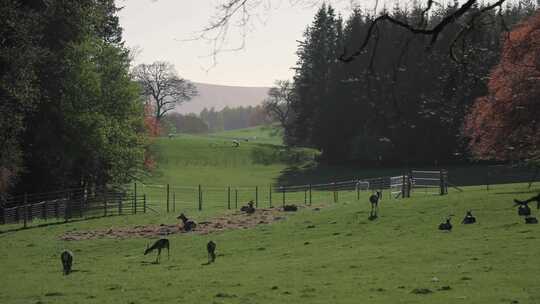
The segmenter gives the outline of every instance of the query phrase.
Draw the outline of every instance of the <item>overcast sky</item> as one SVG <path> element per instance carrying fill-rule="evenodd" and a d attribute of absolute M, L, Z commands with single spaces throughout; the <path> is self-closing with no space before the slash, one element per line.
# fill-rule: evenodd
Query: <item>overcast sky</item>
<path fill-rule="evenodd" d="M 212 46 L 205 41 L 185 41 L 209 24 L 209 21 L 215 12 L 215 4 L 224 1 L 210 0 L 117 0 L 117 4 L 124 7 L 120 13 L 120 22 L 124 30 L 124 39 L 129 47 L 138 47 L 141 51 L 135 59 L 135 63 L 150 63 L 157 60 L 165 60 L 173 63 L 181 76 L 196 82 L 200 82 L 227 85 L 250 86 L 271 86 L 276 79 L 290 79 L 293 73 L 291 69 L 296 61 L 295 51 L 305 29 L 312 21 L 318 7 L 291 6 L 289 0 L 273 1 L 276 5 L 258 17 L 254 16 L 252 29 L 247 36 L 245 48 L 240 51 L 219 53 L 216 66 L 212 67 L 213 59 L 207 55 L 212 52 Z M 230 47 L 239 46 L 242 37 L 235 29 L 231 29 Z M 338 1 L 338 7 L 347 17 L 350 7 L 349 1 Z M 362 0 L 369 4 L 372 0 Z"/>

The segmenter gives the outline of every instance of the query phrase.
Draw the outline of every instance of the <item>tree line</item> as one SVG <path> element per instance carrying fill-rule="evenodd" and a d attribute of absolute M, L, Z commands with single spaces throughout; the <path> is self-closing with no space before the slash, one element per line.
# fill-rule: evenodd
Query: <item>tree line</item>
<path fill-rule="evenodd" d="M 140 88 L 130 75 L 130 52 L 124 45 L 117 13 L 118 9 L 113 0 L 48 1 L 38 0 L 5 0 L 0 11 L 0 131 L 0 193 L 14 192 L 19 193 L 48 191 L 73 187 L 94 187 L 113 183 L 120 184 L 130 181 L 142 173 L 146 145 L 146 139 L 143 121 L 143 104 L 140 97 Z"/>
<path fill-rule="evenodd" d="M 482 15 L 474 20 L 471 27 L 466 30 L 458 23 L 449 24 L 433 46 L 429 42 L 429 37 L 417 35 L 393 23 L 379 23 L 371 29 L 375 16 L 357 9 L 345 20 L 329 5 L 323 5 L 318 11 L 311 25 L 307 27 L 297 49 L 298 58 L 292 83 L 285 83 L 289 88 L 281 102 L 277 102 L 279 113 L 288 113 L 282 121 L 287 145 L 316 147 L 322 151 L 322 159 L 328 162 L 349 162 L 399 164 L 430 164 L 443 162 L 462 161 L 469 157 L 469 141 L 463 133 L 464 120 L 476 98 L 487 94 L 487 80 L 491 69 L 499 62 L 502 38 L 514 24 L 537 11 L 534 3 L 525 1 L 518 4 L 510 4 L 500 12 L 485 9 L 483 5 L 475 5 L 466 14 L 470 16 Z M 424 16 L 422 7 L 417 5 L 407 8 L 397 6 L 382 13 L 408 24 L 426 23 L 429 28 L 460 7 L 456 2 L 440 9 L 432 9 L 429 16 Z M 338 60 L 350 50 L 363 49 L 352 61 Z M 361 49 L 362 39 L 372 29 L 371 37 L 366 46 Z M 278 86 L 273 91 L 278 94 L 284 86 Z"/>

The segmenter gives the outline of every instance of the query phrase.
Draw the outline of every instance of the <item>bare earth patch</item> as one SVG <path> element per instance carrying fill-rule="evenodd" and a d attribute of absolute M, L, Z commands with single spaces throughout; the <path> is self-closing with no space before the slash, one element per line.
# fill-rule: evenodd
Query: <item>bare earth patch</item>
<path fill-rule="evenodd" d="M 202 234 L 207 234 L 226 230 L 251 228 L 260 225 L 269 224 L 284 219 L 286 214 L 292 212 L 285 212 L 280 208 L 270 208 L 266 209 L 258 209 L 252 214 L 248 214 L 239 211 L 234 213 L 213 218 L 207 221 L 199 222 L 194 230 L 189 232 L 184 231 L 181 224 L 139 225 L 141 226 L 112 228 L 103 230 L 81 231 L 73 231 L 67 232 L 59 238 L 66 241 L 72 241 L 105 238 L 122 238 L 145 237 L 150 238 L 161 237 L 173 234 L 189 233 Z"/>

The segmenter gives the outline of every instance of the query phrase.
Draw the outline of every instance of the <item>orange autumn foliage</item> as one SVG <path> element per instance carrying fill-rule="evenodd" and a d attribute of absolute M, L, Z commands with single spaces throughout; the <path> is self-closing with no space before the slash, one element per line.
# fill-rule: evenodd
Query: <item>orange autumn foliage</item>
<path fill-rule="evenodd" d="M 500 62 L 491 72 L 488 84 L 488 95 L 477 99 L 465 121 L 464 128 L 464 134 L 470 138 L 470 148 L 474 156 L 481 159 L 512 160 L 538 160 L 540 145 L 540 10 L 537 13 L 519 24 L 507 35 L 503 37 L 503 47 Z"/>
<path fill-rule="evenodd" d="M 160 127 L 159 122 L 156 118 L 154 114 L 155 112 L 154 106 L 150 104 L 146 104 L 144 108 L 144 122 L 145 128 L 147 131 L 150 137 L 155 137 L 159 136 L 161 130 Z"/>
<path fill-rule="evenodd" d="M 158 137 L 161 131 L 159 123 L 155 117 L 154 112 L 155 112 L 154 107 L 150 104 L 146 104 L 144 108 L 144 126 L 150 138 Z M 150 150 L 147 148 L 144 154 L 144 166 L 146 170 L 151 171 L 155 169 L 157 164 Z"/>

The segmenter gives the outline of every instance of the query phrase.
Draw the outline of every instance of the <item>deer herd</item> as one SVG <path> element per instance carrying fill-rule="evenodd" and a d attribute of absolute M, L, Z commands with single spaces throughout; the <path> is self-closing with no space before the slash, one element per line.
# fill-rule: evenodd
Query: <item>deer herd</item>
<path fill-rule="evenodd" d="M 537 209 L 540 209 L 540 194 L 526 200 L 520 200 L 514 199 L 514 206 L 518 206 L 518 216 L 523 217 L 526 224 L 537 224 L 538 221 L 536 217 L 531 216 L 531 208 L 527 205 L 531 202 L 537 202 Z M 167 248 L 167 255 L 169 259 L 170 243 L 168 239 L 163 238 L 158 240 L 151 246 L 147 245 L 144 256 L 156 250 L 157 250 L 157 255 L 154 263 L 158 264 L 160 260 L 161 251 Z M 379 203 L 382 198 L 382 191 L 377 191 L 369 197 L 371 209 L 368 219 L 371 221 L 378 219 Z M 72 252 L 68 250 L 64 250 L 61 254 L 61 260 L 63 268 L 63 274 L 68 275 L 72 270 L 74 256 Z M 189 219 L 185 214 L 182 213 L 176 218 L 181 220 L 181 229 L 187 232 L 192 231 L 197 227 L 197 223 L 193 220 Z M 210 240 L 206 246 L 208 257 L 208 262 L 202 265 L 208 265 L 215 262 L 216 256 L 216 243 Z M 461 223 L 466 225 L 476 223 L 476 218 L 472 215 L 472 210 L 467 210 L 465 216 Z M 452 229 L 451 216 L 448 216 L 444 222 L 439 225 L 437 229 L 450 232 Z M 255 212 L 254 202 L 250 201 L 247 205 L 242 207 L 241 211 L 249 215 Z M 293 205 L 287 205 L 287 210 L 282 211 L 296 211 L 297 207 Z"/>

